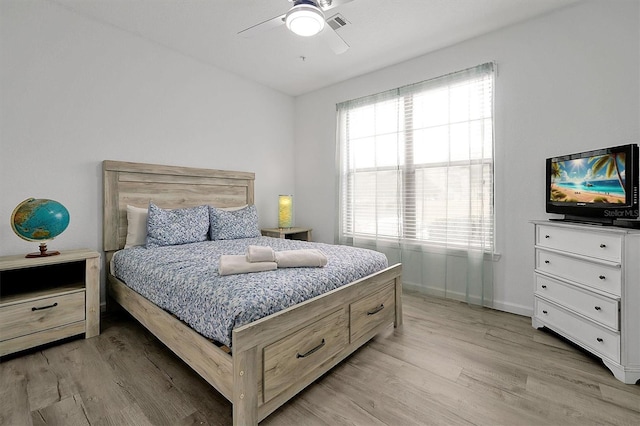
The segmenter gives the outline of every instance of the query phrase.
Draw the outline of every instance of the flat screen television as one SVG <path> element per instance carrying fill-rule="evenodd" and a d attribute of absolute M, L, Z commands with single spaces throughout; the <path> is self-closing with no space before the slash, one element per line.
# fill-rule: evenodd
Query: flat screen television
<path fill-rule="evenodd" d="M 546 211 L 550 213 L 565 214 L 562 220 L 609 225 L 629 226 L 625 224 L 638 218 L 638 153 L 639 149 L 637 143 L 595 150 L 549 158 L 546 161 Z"/>

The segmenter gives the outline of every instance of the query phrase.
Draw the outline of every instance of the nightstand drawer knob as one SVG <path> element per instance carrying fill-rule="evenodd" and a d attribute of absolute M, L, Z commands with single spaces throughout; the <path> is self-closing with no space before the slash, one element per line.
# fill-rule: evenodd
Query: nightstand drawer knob
<path fill-rule="evenodd" d="M 545 264 L 549 264 L 551 262 L 549 260 L 545 260 L 544 262 Z"/>
<path fill-rule="evenodd" d="M 596 340 L 601 343 L 603 342 L 603 339 L 599 337 L 596 339 Z"/>
<path fill-rule="evenodd" d="M 57 302 L 51 305 L 40 307 L 32 307 L 32 311 L 43 310 L 52 308 L 57 306 L 58 304 Z"/>
<path fill-rule="evenodd" d="M 544 289 L 545 289 L 548 287 L 545 285 L 540 286 Z"/>
<path fill-rule="evenodd" d="M 546 314 L 549 312 L 545 310 L 541 311 L 544 313 L 542 314 Z"/>
<path fill-rule="evenodd" d="M 601 307 L 599 306 L 595 306 L 595 310 L 600 311 L 601 309 Z"/>
<path fill-rule="evenodd" d="M 549 235 L 545 235 L 545 238 L 548 239 L 551 237 Z"/>
<path fill-rule="evenodd" d="M 598 247 L 602 248 L 606 248 L 607 247 L 606 244 L 600 244 L 600 246 Z"/>
<path fill-rule="evenodd" d="M 601 280 L 605 280 L 606 277 L 604 275 L 600 275 L 599 278 Z"/>

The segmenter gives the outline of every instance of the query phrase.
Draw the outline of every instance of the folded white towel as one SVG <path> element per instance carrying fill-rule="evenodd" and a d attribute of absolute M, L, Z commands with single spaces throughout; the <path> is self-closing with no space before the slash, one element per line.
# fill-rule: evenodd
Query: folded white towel
<path fill-rule="evenodd" d="M 247 261 L 252 262 L 276 262 L 275 251 L 270 247 L 266 246 L 261 246 L 249 245 L 247 249 L 246 255 Z"/>
<path fill-rule="evenodd" d="M 300 267 L 324 267 L 327 263 L 327 257 L 320 251 L 316 249 L 301 249 L 297 250 L 292 250 L 275 252 L 277 266 L 281 268 Z"/>
<path fill-rule="evenodd" d="M 269 271 L 277 269 L 277 264 L 274 262 L 249 262 L 245 255 L 221 255 L 219 263 L 218 271 L 221 276 L 227 275 L 257 272 Z"/>

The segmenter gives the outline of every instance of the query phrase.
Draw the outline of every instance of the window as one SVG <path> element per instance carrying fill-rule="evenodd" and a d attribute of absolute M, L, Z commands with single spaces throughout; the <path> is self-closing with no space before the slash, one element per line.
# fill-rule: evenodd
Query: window
<path fill-rule="evenodd" d="M 344 241 L 350 238 L 401 240 L 426 245 L 481 249 L 492 252 L 494 236 L 493 205 L 493 95 L 494 63 L 487 63 L 474 68 L 338 105 L 338 140 L 340 164 L 340 239 Z"/>

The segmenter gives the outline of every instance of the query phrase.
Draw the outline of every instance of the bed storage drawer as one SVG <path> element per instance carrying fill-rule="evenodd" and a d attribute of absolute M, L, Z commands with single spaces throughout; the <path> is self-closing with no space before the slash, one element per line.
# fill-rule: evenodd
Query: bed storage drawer
<path fill-rule="evenodd" d="M 367 335 L 383 323 L 389 323 L 393 321 L 395 313 L 394 309 L 395 303 L 395 290 L 394 283 L 390 282 L 382 289 L 355 302 L 350 304 L 350 341 L 354 342 Z"/>
<path fill-rule="evenodd" d="M 290 385 L 296 383 L 300 377 L 320 368 L 335 355 L 348 345 L 348 319 L 344 309 L 340 309 L 284 338 L 264 348 L 264 389 L 263 393 L 265 402 L 285 391 Z"/>
<path fill-rule="evenodd" d="M 85 290 L 80 290 L 73 293 L 31 300 L 0 307 L 0 340 L 5 340 L 80 321 L 85 320 Z"/>

